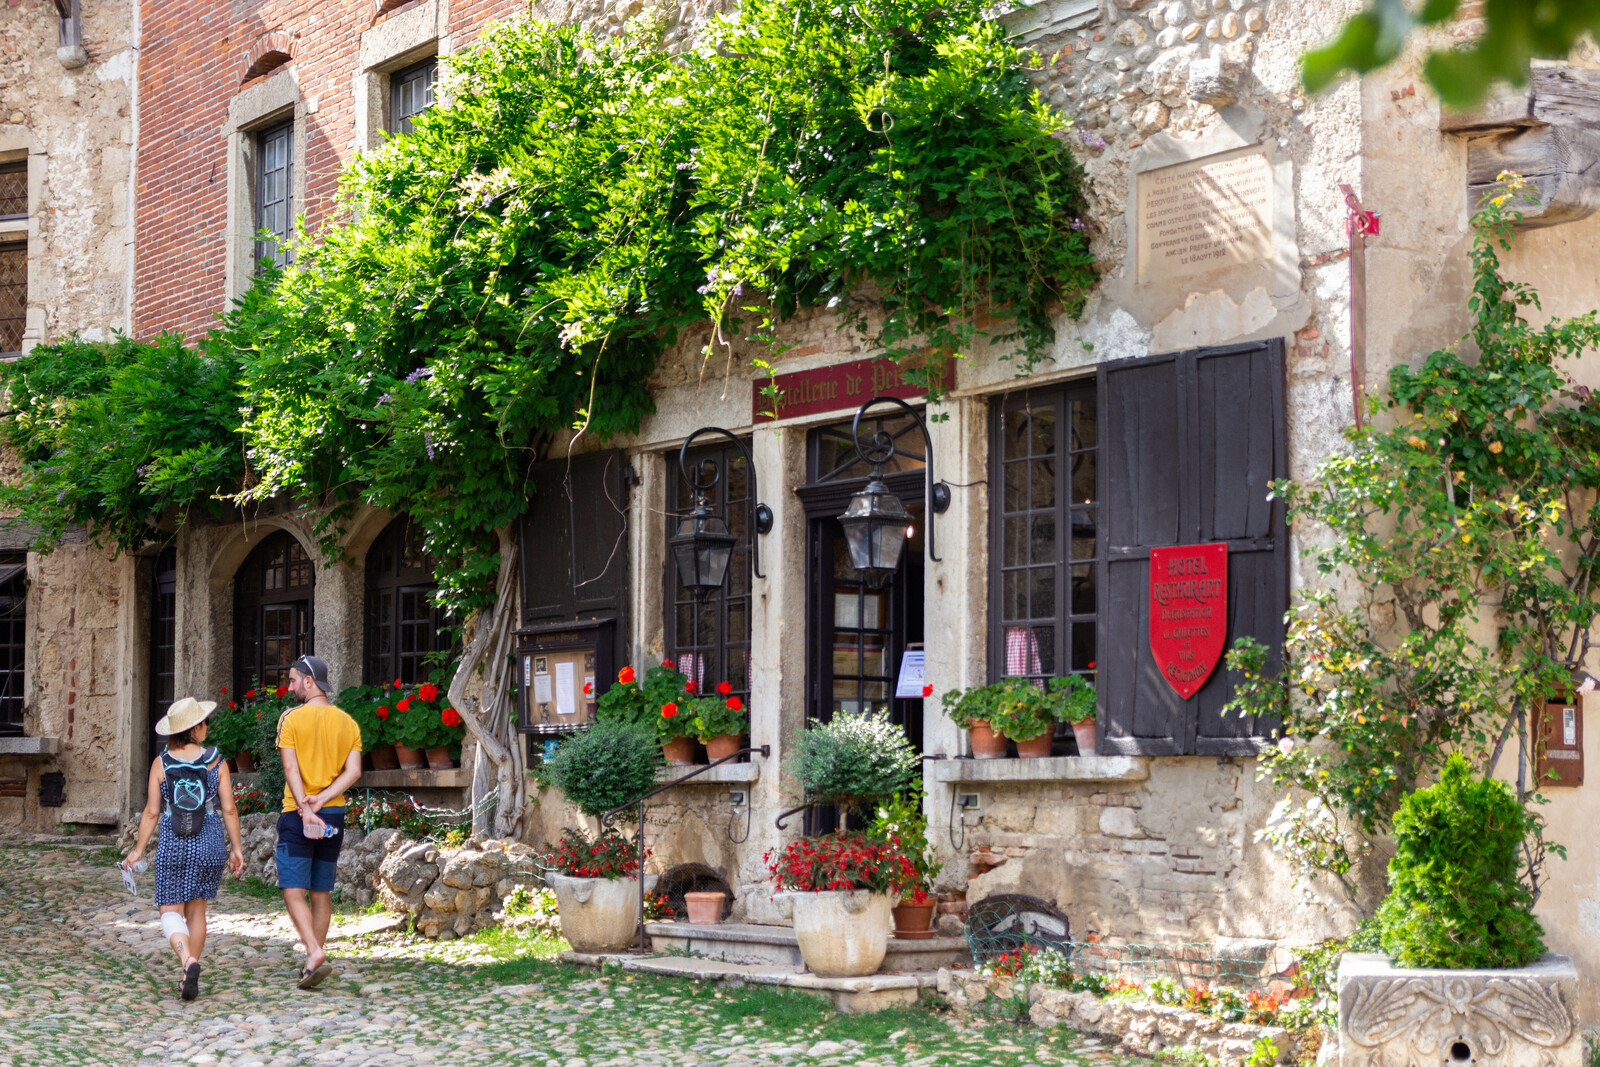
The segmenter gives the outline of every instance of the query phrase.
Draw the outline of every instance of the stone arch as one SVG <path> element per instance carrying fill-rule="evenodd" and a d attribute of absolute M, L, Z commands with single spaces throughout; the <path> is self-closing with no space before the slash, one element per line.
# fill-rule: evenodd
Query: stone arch
<path fill-rule="evenodd" d="M 219 543 L 213 552 L 207 575 L 208 584 L 213 591 L 230 589 L 238 570 L 256 547 L 278 530 L 286 531 L 298 541 L 319 568 L 323 566 L 323 557 L 318 544 L 306 524 L 287 517 L 263 517 L 238 527 L 235 534 Z"/>
<path fill-rule="evenodd" d="M 726 919 L 731 915 L 734 895 L 729 884 L 718 871 L 703 863 L 684 863 L 671 868 L 660 877 L 653 891 L 666 897 L 673 918 L 686 919 L 688 914 L 683 895 L 688 892 L 722 892 L 727 894 L 723 907 L 722 917 Z"/>
<path fill-rule="evenodd" d="M 294 40 L 291 36 L 280 30 L 265 34 L 258 38 L 245 55 L 245 70 L 240 82 L 247 82 L 292 61 Z"/>
<path fill-rule="evenodd" d="M 340 546 L 348 563 L 358 569 L 363 568 L 374 543 L 393 521 L 404 514 L 363 504 L 346 527 L 340 542 Z"/>

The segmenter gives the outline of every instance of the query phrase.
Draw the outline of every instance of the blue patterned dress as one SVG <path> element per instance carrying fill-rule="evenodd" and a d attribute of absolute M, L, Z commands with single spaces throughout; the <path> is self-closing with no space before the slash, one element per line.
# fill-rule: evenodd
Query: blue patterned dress
<path fill-rule="evenodd" d="M 221 813 L 209 810 L 204 817 L 204 827 L 199 834 L 188 838 L 179 837 L 170 829 L 171 778 L 164 776 L 161 784 L 162 808 L 158 845 L 154 860 L 155 882 L 155 901 L 157 905 L 181 904 L 196 899 L 215 900 L 227 858 L 226 838 Z M 196 762 L 207 763 L 208 792 L 215 795 L 220 789 L 220 761 L 216 748 L 207 748 Z"/>

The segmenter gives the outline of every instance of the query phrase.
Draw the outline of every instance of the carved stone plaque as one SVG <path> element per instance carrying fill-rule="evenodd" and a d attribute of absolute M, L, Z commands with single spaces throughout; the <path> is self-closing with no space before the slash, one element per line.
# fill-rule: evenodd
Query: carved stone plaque
<path fill-rule="evenodd" d="M 1526 968 L 1498 970 L 1429 970 L 1396 968 L 1380 955 L 1346 954 L 1341 961 L 1338 982 L 1341 1067 L 1580 1067 L 1586 1061 L 1576 1011 L 1577 977 L 1569 958 L 1550 954 Z"/>
<path fill-rule="evenodd" d="M 1137 174 L 1136 227 L 1138 279 L 1140 283 L 1161 282 L 1205 274 L 1239 265 L 1271 262 L 1274 177 L 1266 146 L 1256 145 Z"/>

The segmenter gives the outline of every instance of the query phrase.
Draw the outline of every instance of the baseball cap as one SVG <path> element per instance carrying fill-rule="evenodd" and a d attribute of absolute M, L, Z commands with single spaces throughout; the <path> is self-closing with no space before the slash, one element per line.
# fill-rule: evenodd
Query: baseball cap
<path fill-rule="evenodd" d="M 327 663 L 318 657 L 310 655 L 303 655 L 291 664 L 291 669 L 310 676 L 318 688 L 325 696 L 332 695 L 332 687 L 328 675 Z"/>

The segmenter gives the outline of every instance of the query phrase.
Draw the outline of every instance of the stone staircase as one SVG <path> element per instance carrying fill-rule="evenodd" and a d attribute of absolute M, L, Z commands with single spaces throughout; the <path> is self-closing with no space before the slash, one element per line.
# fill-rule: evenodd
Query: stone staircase
<path fill-rule="evenodd" d="M 645 927 L 653 952 L 660 954 L 766 967 L 790 968 L 799 973 L 805 971 L 793 927 L 742 923 L 695 925 L 684 922 L 648 922 Z M 888 943 L 888 953 L 878 973 L 930 974 L 942 968 L 966 967 L 971 964 L 965 937 L 937 937 L 925 940 L 904 940 L 891 937 Z"/>

